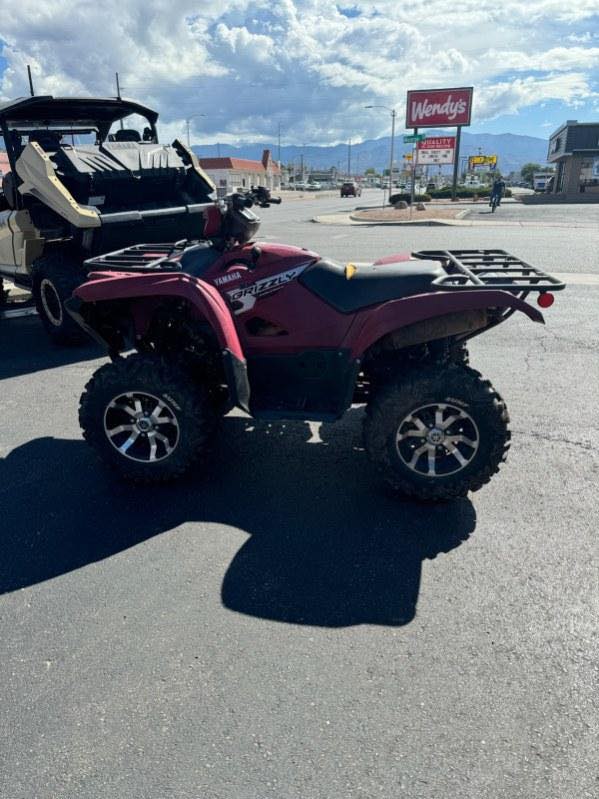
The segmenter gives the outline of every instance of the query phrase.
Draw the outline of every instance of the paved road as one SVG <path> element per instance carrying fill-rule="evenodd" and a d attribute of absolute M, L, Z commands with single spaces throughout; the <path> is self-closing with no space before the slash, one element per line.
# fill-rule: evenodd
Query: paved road
<path fill-rule="evenodd" d="M 531 263 L 540 265 L 547 269 L 560 272 L 599 273 L 599 206 L 559 206 L 562 210 L 560 227 L 548 227 L 543 224 L 536 227 L 515 227 L 495 224 L 507 221 L 485 213 L 484 220 L 488 225 L 472 227 L 369 226 L 361 225 L 358 230 L 350 226 L 309 224 L 310 220 L 316 216 L 350 211 L 355 204 L 352 198 L 323 198 L 311 200 L 299 200 L 260 211 L 263 222 L 261 232 L 267 239 L 278 240 L 309 247 L 335 258 L 364 261 L 402 250 L 494 247 L 512 251 Z M 500 208 L 501 215 L 509 213 L 511 222 L 527 220 L 531 212 L 536 220 L 545 210 L 551 222 L 557 212 L 555 208 L 540 208 L 513 203 Z M 380 197 L 381 191 L 371 190 L 365 192 L 359 200 L 360 205 L 374 205 Z M 585 227 L 578 228 L 582 221 Z"/>
<path fill-rule="evenodd" d="M 100 360 L 95 350 L 53 350 L 32 318 L 0 325 L 0 548 L 2 670 L 0 674 L 0 796 L 10 799 L 338 799 L 448 799 L 562 799 L 590 799 L 597 796 L 597 553 L 598 327 L 599 286 L 575 285 L 559 296 L 543 327 L 516 318 L 471 346 L 473 363 L 492 379 L 509 403 L 514 439 L 508 463 L 493 483 L 464 502 L 433 508 L 393 498 L 372 474 L 360 445 L 361 410 L 355 409 L 337 425 L 257 424 L 238 415 L 227 418 L 211 465 L 176 486 L 134 490 L 104 473 L 80 439 L 76 417 L 77 396 Z M 332 212 L 344 204 L 325 198 L 264 210 L 264 234 L 357 261 L 409 247 L 500 245 L 560 271 L 599 272 L 597 232 L 508 229 L 329 228 L 308 222 L 315 211 Z"/>

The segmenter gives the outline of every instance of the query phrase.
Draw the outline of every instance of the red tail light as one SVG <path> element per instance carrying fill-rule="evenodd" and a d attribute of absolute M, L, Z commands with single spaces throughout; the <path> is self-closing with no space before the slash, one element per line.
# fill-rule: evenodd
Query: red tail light
<path fill-rule="evenodd" d="M 542 308 L 549 308 L 553 304 L 555 299 L 554 295 L 548 292 L 543 292 L 538 295 L 537 301 L 538 305 Z"/>

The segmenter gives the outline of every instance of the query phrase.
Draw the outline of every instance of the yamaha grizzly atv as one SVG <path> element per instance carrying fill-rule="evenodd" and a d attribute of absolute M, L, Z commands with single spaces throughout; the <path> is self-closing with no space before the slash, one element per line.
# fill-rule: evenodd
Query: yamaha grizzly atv
<path fill-rule="evenodd" d="M 208 453 L 207 444 L 218 418 L 235 406 L 260 419 L 337 420 L 354 403 L 366 403 L 365 447 L 386 480 L 402 493 L 429 500 L 450 499 L 481 488 L 498 469 L 509 448 L 508 414 L 502 397 L 467 362 L 466 342 L 520 311 L 536 322 L 543 322 L 542 313 L 524 300 L 533 291 L 542 307 L 548 307 L 563 283 L 501 250 L 428 251 L 389 257 L 366 266 L 336 263 L 304 248 L 252 242 L 260 221 L 249 207 L 255 202 L 267 207 L 272 200 L 265 191 L 233 195 L 207 209 L 203 242 L 136 246 L 88 260 L 89 279 L 66 305 L 80 325 L 105 345 L 113 362 L 101 367 L 88 384 L 81 399 L 80 420 L 84 436 L 101 458 L 127 478 L 145 483 L 177 478 Z"/>

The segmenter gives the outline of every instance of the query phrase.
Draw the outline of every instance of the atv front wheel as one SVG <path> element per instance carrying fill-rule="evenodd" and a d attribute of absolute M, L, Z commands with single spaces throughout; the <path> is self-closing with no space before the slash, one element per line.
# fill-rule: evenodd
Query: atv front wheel
<path fill-rule="evenodd" d="M 367 407 L 364 433 L 367 452 L 390 485 L 403 494 L 426 500 L 449 500 L 479 489 L 497 472 L 509 449 L 510 434 L 508 428 L 509 416 L 504 402 L 488 381 L 472 368 L 459 365 L 452 365 L 440 370 L 433 367 L 412 370 L 406 377 L 383 387 Z"/>
<path fill-rule="evenodd" d="M 79 416 L 84 438 L 91 445 L 102 460 L 115 469 L 125 478 L 136 482 L 151 483 L 171 480 L 183 474 L 206 452 L 208 439 L 215 425 L 215 417 L 208 394 L 181 366 L 157 356 L 135 354 L 101 367 L 88 383 L 81 398 Z"/>
<path fill-rule="evenodd" d="M 72 343 L 84 340 L 85 334 L 64 307 L 64 302 L 71 297 L 72 293 L 85 279 L 80 260 L 65 252 L 57 251 L 36 259 L 32 269 L 32 292 L 38 314 L 46 331 L 54 343 L 61 344 Z"/>

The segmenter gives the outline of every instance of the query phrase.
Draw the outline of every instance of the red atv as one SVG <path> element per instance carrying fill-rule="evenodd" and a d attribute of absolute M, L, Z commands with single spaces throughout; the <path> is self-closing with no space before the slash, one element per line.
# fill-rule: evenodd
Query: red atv
<path fill-rule="evenodd" d="M 403 493 L 431 500 L 463 496 L 487 483 L 505 458 L 510 438 L 506 405 L 490 383 L 468 366 L 466 341 L 504 321 L 517 310 L 542 323 L 542 314 L 524 300 L 528 293 L 537 292 L 539 305 L 547 308 L 554 300 L 549 291 L 565 288 L 557 279 L 500 250 L 430 251 L 389 257 L 367 266 L 337 263 L 300 247 L 251 242 L 260 222 L 250 207 L 256 201 L 265 208 L 272 200 L 266 191 L 256 190 L 247 194 L 235 194 L 205 208 L 204 242 L 139 245 L 93 259 L 87 263 L 94 270 L 68 303 L 70 314 L 92 335 L 106 346 L 112 362 L 99 368 L 88 384 L 81 399 L 80 418 L 83 434 L 102 459 L 133 480 L 147 482 L 167 480 L 183 474 L 194 462 L 207 457 L 209 440 L 219 417 L 236 407 L 262 419 L 337 420 L 354 403 L 366 403 L 364 434 L 367 452 L 388 482 Z"/>

